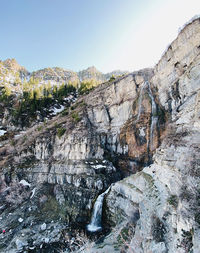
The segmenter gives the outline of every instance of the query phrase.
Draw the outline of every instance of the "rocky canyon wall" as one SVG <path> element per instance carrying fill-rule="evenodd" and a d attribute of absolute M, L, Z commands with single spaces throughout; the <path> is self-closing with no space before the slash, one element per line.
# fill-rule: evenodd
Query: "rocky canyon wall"
<path fill-rule="evenodd" d="M 200 20 L 196 19 L 182 30 L 177 38 L 170 46 L 154 69 L 154 75 L 150 81 L 151 85 L 155 88 L 157 98 L 162 106 L 168 113 L 168 126 L 163 139 L 159 148 L 157 148 L 153 156 L 153 163 L 139 172 L 113 185 L 106 199 L 106 214 L 113 223 L 122 225 L 124 220 L 129 221 L 129 225 L 126 224 L 122 230 L 121 226 L 117 232 L 113 233 L 112 239 L 119 248 L 126 243 L 126 252 L 155 252 L 159 253 L 163 252 L 175 252 L 179 253 L 192 252 L 196 253 L 200 251 L 199 244 L 199 237 L 200 233 L 199 224 L 199 189 L 200 182 L 199 173 L 200 166 L 199 159 L 200 151 L 199 147 L 200 139 L 199 125 L 200 121 L 200 49 L 199 45 L 200 41 Z M 133 231 L 129 237 L 129 241 L 125 243 L 123 237 L 123 229 Z M 109 246 L 109 236 L 107 242 Z"/>

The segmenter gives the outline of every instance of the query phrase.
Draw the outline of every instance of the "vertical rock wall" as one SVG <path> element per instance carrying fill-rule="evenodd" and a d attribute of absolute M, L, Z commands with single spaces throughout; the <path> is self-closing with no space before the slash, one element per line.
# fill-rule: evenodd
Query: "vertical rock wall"
<path fill-rule="evenodd" d="M 199 174 L 200 165 L 199 161 L 200 151 L 199 147 L 200 139 L 200 131 L 199 127 L 200 119 L 199 111 L 200 107 L 199 103 L 200 85 L 200 49 L 199 45 L 200 31 L 200 19 L 196 19 L 182 30 L 176 40 L 172 43 L 155 68 L 155 73 L 151 80 L 152 85 L 155 89 L 157 98 L 162 107 L 168 112 L 168 126 L 163 139 L 159 148 L 157 148 L 153 157 L 153 164 L 145 168 L 140 172 L 117 183 L 111 189 L 111 191 L 106 200 L 107 209 L 106 213 L 109 221 L 114 223 L 121 228 L 118 231 L 119 237 L 113 235 L 113 239 L 120 249 L 119 240 L 122 236 L 122 227 L 125 221 L 132 225 L 133 233 L 126 241 L 128 246 L 126 252 L 148 253 L 175 252 L 179 253 L 192 252 L 197 253 L 200 251 L 198 238 L 200 233 L 199 226 L 199 213 L 200 209 L 199 202 L 200 179 Z M 104 243 L 106 249 L 106 242 L 109 243 L 109 238 Z M 137 219 L 134 218 L 137 212 Z"/>

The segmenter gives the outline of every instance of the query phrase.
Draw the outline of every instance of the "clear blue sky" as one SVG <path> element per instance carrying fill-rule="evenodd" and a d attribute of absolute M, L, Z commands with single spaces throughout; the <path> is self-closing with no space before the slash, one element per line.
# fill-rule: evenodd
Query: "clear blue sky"
<path fill-rule="evenodd" d="M 0 8 L 1 12 L 0 17 L 0 59 L 15 58 L 19 63 L 31 71 L 46 67 L 58 66 L 77 71 L 81 70 L 93 65 L 97 67 L 100 71 L 107 72 L 117 69 L 133 71 L 137 69 L 154 65 L 159 59 L 166 46 L 176 37 L 178 28 L 194 15 L 200 13 L 200 0 L 90 0 L 0 0 Z"/>

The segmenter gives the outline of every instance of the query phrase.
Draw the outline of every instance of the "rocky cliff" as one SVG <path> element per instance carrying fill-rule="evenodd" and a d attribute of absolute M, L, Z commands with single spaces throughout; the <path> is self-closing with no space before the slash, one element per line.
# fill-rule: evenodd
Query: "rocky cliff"
<path fill-rule="evenodd" d="M 200 92 L 200 43 L 199 39 L 200 31 L 200 19 L 196 19 L 185 27 L 180 33 L 176 40 L 172 42 L 168 49 L 154 69 L 154 75 L 150 81 L 152 87 L 155 91 L 156 98 L 168 116 L 167 125 L 165 132 L 165 136 L 156 150 L 153 155 L 152 164 L 144 168 L 139 172 L 113 185 L 110 192 L 106 198 L 105 209 L 106 215 L 110 221 L 117 226 L 110 235 L 106 237 L 103 243 L 89 250 L 88 252 L 114 252 L 122 250 L 129 252 L 155 252 L 159 253 L 163 252 L 200 252 L 199 243 L 199 237 L 200 233 L 199 224 L 199 213 L 200 209 L 199 202 L 199 171 L 200 167 L 199 158 L 199 152 L 200 134 L 199 130 L 200 116 L 200 102 L 199 98 Z"/>
<path fill-rule="evenodd" d="M 200 19 L 197 18 L 186 26 L 170 46 L 154 69 L 146 69 L 132 73 L 100 85 L 87 95 L 79 97 L 68 113 L 56 116 L 46 122 L 10 137 L 10 142 L 2 143 L 0 150 L 0 210 L 1 228 L 7 231 L 1 235 L 0 252 L 37 252 L 76 251 L 83 244 L 80 252 L 143 252 L 147 253 L 176 252 L 191 252 L 198 253 L 200 250 L 198 241 L 200 233 L 199 202 L 199 167 L 200 117 L 199 113 L 200 105 Z M 104 199 L 103 212 L 103 230 L 98 236 L 107 235 L 96 243 L 91 243 L 83 236 L 81 241 L 76 231 L 83 231 L 90 220 L 94 203 L 99 194 L 105 191 L 110 185 L 111 187 Z"/>

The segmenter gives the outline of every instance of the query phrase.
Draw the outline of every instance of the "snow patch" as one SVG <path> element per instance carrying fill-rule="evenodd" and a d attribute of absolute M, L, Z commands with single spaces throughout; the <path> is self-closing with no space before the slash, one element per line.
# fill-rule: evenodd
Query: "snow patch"
<path fill-rule="evenodd" d="M 55 115 L 63 111 L 65 108 L 62 104 L 59 109 L 58 107 L 57 109 L 55 106 L 52 110 L 53 112 L 50 114 Z"/>
<path fill-rule="evenodd" d="M 24 219 L 20 218 L 18 220 L 20 223 L 24 221 L 22 220 Z"/>
<path fill-rule="evenodd" d="M 100 164 L 96 165 L 91 166 L 95 169 L 107 168 L 105 167 L 107 166 Z"/>
<path fill-rule="evenodd" d="M 42 229 L 40 230 L 44 230 L 42 231 L 46 230 L 47 225 L 45 224 L 47 223 L 43 223 L 40 228 Z"/>
<path fill-rule="evenodd" d="M 2 136 L 8 131 L 3 130 L 0 129 L 0 136 Z"/>
<path fill-rule="evenodd" d="M 30 197 L 31 200 L 35 194 L 36 189 L 35 187 L 32 191 L 32 193 Z"/>
<path fill-rule="evenodd" d="M 30 187 L 32 185 L 25 180 L 20 180 L 22 181 L 18 182 L 24 186 L 29 186 Z"/>

